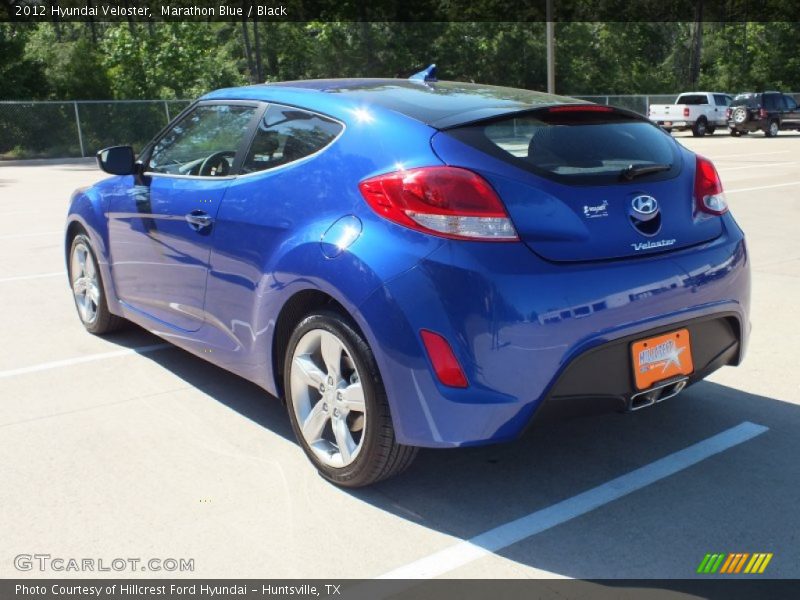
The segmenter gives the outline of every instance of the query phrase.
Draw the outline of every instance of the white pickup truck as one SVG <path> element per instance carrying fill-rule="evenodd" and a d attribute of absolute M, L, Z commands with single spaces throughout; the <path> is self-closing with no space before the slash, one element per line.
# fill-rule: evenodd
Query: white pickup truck
<path fill-rule="evenodd" d="M 674 104 L 653 104 L 648 107 L 648 118 L 668 131 L 677 130 L 682 131 L 690 129 L 695 137 L 699 137 L 713 133 L 716 127 L 727 126 L 726 110 L 732 101 L 732 97 L 728 94 L 716 92 L 687 92 L 679 95 Z"/>

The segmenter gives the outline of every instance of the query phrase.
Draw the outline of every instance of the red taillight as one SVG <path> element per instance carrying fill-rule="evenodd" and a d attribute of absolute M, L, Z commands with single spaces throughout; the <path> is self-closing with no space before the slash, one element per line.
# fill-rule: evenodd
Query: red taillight
<path fill-rule="evenodd" d="M 759 111 L 759 118 L 763 119 L 767 118 L 768 114 L 767 110 L 764 108 L 760 108 Z"/>
<path fill-rule="evenodd" d="M 437 377 L 442 384 L 452 387 L 466 388 L 468 384 L 462 369 L 456 358 L 450 345 L 444 337 L 431 331 L 422 329 L 420 334 L 434 370 Z"/>
<path fill-rule="evenodd" d="M 728 211 L 728 207 L 719 176 L 712 162 L 704 157 L 698 155 L 696 158 L 696 170 L 694 186 L 694 194 L 697 210 L 712 215 L 721 215 Z"/>
<path fill-rule="evenodd" d="M 565 105 L 548 108 L 548 112 L 554 113 L 567 112 L 612 112 L 614 111 L 613 107 L 601 105 Z"/>
<path fill-rule="evenodd" d="M 398 224 L 420 231 L 448 238 L 490 241 L 518 241 L 518 236 L 505 208 L 496 193 L 482 177 L 466 169 L 444 166 L 403 170 L 378 176 L 362 181 L 359 185 L 360 191 L 371 208 L 379 215 Z"/>
<path fill-rule="evenodd" d="M 684 107 L 683 112 L 683 116 L 685 117 L 689 117 L 690 115 L 690 111 L 689 107 Z"/>

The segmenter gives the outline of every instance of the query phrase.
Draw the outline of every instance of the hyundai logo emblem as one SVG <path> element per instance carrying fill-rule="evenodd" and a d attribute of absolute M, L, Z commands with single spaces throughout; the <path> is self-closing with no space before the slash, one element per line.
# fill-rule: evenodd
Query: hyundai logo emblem
<path fill-rule="evenodd" d="M 647 195 L 640 195 L 633 198 L 632 205 L 633 210 L 637 213 L 644 216 L 653 216 L 658 210 L 658 203 L 654 197 Z"/>

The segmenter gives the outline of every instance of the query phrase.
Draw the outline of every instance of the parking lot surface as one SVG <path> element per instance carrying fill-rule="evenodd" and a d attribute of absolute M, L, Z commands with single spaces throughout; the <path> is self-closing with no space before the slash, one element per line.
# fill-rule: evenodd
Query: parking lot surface
<path fill-rule="evenodd" d="M 0 300 L 0 577 L 136 576 L 140 573 L 21 571 L 14 567 L 17 555 L 41 553 L 66 558 L 194 559 L 193 572 L 147 572 L 140 576 L 317 578 L 460 577 L 691 578 L 706 553 L 767 552 L 775 554 L 762 577 L 800 578 L 797 548 L 800 541 L 800 380 L 797 370 L 800 334 L 796 303 L 800 295 L 800 134 L 782 132 L 777 138 L 676 135 L 682 143 L 716 162 L 734 215 L 748 236 L 753 272 L 752 337 L 744 365 L 725 368 L 671 400 L 642 411 L 538 424 L 514 444 L 446 451 L 424 450 L 407 473 L 368 489 L 344 492 L 320 479 L 294 441 L 284 407 L 260 389 L 135 327 L 102 339 L 85 333 L 76 315 L 64 270 L 62 228 L 71 190 L 102 178 L 92 163 L 0 165 Z"/>

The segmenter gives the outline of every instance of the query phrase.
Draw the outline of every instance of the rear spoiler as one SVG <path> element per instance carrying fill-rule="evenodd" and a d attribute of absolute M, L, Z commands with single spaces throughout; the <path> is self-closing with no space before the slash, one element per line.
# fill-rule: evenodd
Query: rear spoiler
<path fill-rule="evenodd" d="M 600 105 L 583 101 L 576 100 L 572 102 L 552 103 L 524 106 L 516 105 L 508 106 L 486 107 L 447 116 L 429 123 L 430 126 L 440 130 L 445 130 L 497 119 L 502 117 L 521 116 L 547 110 L 562 110 L 566 111 L 597 110 L 626 116 L 634 120 L 638 120 L 651 123 L 645 116 L 631 110 L 612 106 Z"/>

